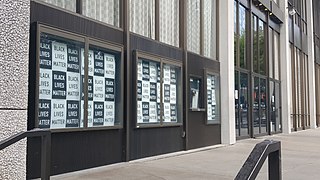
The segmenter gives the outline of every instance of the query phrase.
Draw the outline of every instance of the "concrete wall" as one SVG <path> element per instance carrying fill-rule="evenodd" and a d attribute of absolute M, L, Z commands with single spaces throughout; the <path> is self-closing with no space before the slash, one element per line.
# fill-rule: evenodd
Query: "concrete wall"
<path fill-rule="evenodd" d="M 29 29 L 30 7 L 30 0 L 1 0 L 0 3 L 0 141 L 16 133 L 27 129 L 27 113 L 28 91 L 28 76 L 29 42 Z M 23 140 L 1 151 L 0 152 L 0 180 L 11 179 L 26 179 L 26 140 Z"/>

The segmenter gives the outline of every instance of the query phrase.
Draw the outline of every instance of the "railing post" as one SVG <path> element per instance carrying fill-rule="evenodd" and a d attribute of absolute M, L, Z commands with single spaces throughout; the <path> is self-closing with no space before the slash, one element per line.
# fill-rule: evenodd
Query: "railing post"
<path fill-rule="evenodd" d="M 268 166 L 269 176 L 269 180 L 281 180 L 282 178 L 281 160 L 281 144 L 279 150 L 276 151 L 269 154 L 268 159 Z"/>
<path fill-rule="evenodd" d="M 42 139 L 41 146 L 41 179 L 44 180 L 49 180 L 50 178 L 51 159 L 51 132 L 49 132 L 42 136 L 41 141 Z"/>

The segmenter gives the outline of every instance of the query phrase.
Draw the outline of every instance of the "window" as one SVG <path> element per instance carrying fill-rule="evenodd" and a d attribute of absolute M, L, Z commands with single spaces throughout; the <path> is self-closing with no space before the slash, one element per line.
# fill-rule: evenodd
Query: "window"
<path fill-rule="evenodd" d="M 253 72 L 258 73 L 264 75 L 266 74 L 266 60 L 265 55 L 266 49 L 265 33 L 265 25 L 263 21 L 255 16 L 254 14 L 252 20 L 253 26 L 252 24 L 253 30 Z"/>
<path fill-rule="evenodd" d="M 148 37 L 152 39 L 155 39 L 155 0 L 130 0 L 130 31 Z"/>
<path fill-rule="evenodd" d="M 214 0 L 203 0 L 204 5 L 203 6 L 204 25 L 203 29 L 204 28 L 203 32 L 204 32 L 203 46 L 204 50 L 204 56 L 214 59 L 216 58 L 216 12 L 216 1 Z"/>
<path fill-rule="evenodd" d="M 240 4 L 239 9 L 239 17 L 238 15 L 239 21 L 239 41 L 238 39 L 239 45 L 239 49 L 240 67 L 243 68 L 247 68 L 247 64 L 246 49 L 247 48 L 246 45 L 247 41 L 246 40 L 246 9 L 242 6 Z"/>
<path fill-rule="evenodd" d="M 199 54 L 200 54 L 200 0 L 188 0 L 187 3 L 187 49 L 192 52 Z"/>
<path fill-rule="evenodd" d="M 159 8 L 160 15 L 159 26 L 159 35 L 160 41 L 177 47 L 179 46 L 179 0 L 160 0 L 159 3 L 160 7 Z"/>
<path fill-rule="evenodd" d="M 220 83 L 219 76 L 213 73 L 208 73 L 207 71 L 206 76 L 206 82 L 207 80 L 206 88 L 206 92 L 207 100 L 206 104 L 207 116 L 207 124 L 219 123 L 220 121 Z"/>
<path fill-rule="evenodd" d="M 76 6 L 77 0 L 41 0 L 41 1 L 57 6 L 71 11 L 76 12 Z"/>
<path fill-rule="evenodd" d="M 95 1 L 89 0 L 83 0 L 82 3 L 82 14 L 86 16 L 111 25 L 119 27 L 120 21 L 119 17 L 120 15 L 120 10 L 119 12 L 120 7 L 119 2 L 121 0 L 93 0 Z"/>
<path fill-rule="evenodd" d="M 137 127 L 150 126 L 174 125 L 176 124 L 180 125 L 182 121 L 182 73 L 181 64 L 173 62 L 157 57 L 150 56 L 139 52 L 137 52 L 137 74 L 136 85 L 137 111 L 137 122 Z"/>
<path fill-rule="evenodd" d="M 39 70 L 37 74 L 38 80 L 38 85 L 37 90 L 39 95 L 36 101 L 38 105 L 37 121 L 36 125 L 40 128 L 60 129 L 73 128 L 104 127 L 109 126 L 119 128 L 122 124 L 122 88 L 121 77 L 122 67 L 121 63 L 122 51 L 122 47 L 112 46 L 103 42 L 93 40 L 86 37 L 72 34 L 45 26 L 39 25 L 40 38 L 38 44 L 38 64 Z M 88 42 L 89 49 L 87 52 L 85 42 Z M 89 117 L 84 117 L 86 111 Z"/>

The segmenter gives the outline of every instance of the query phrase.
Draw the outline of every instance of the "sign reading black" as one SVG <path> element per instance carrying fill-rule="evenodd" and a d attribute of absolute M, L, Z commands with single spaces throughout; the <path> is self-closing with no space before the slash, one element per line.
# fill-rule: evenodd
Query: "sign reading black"
<path fill-rule="evenodd" d="M 53 88 L 52 91 L 52 98 L 57 99 L 66 99 L 66 72 L 54 71 L 52 71 L 53 76 L 52 77 Z"/>
<path fill-rule="evenodd" d="M 143 118 L 143 122 L 149 122 L 149 103 L 147 102 L 142 102 L 142 110 Z"/>
<path fill-rule="evenodd" d="M 137 100 L 140 101 L 142 100 L 142 81 L 138 80 L 137 83 Z"/>
<path fill-rule="evenodd" d="M 50 128 L 51 116 L 51 100 L 45 100 L 39 99 L 39 107 L 38 114 L 39 124 L 39 128 Z"/>
<path fill-rule="evenodd" d="M 104 122 L 104 102 L 94 102 L 94 113 L 93 126 L 102 126 Z"/>
<path fill-rule="evenodd" d="M 40 68 L 47 69 L 51 69 L 52 67 L 52 46 L 50 41 L 46 39 L 41 38 L 40 41 L 40 53 L 39 51 L 40 57 Z"/>
<path fill-rule="evenodd" d="M 94 51 L 94 75 L 96 76 L 100 76 L 104 77 L 104 53 L 100 51 Z"/>
<path fill-rule="evenodd" d="M 115 97 L 114 92 L 114 79 L 106 78 L 105 79 L 105 101 L 114 101 Z"/>
<path fill-rule="evenodd" d="M 68 57 L 67 70 L 70 72 L 74 72 L 79 73 L 80 67 L 80 63 L 79 63 L 80 58 L 79 47 L 68 45 L 68 51 L 67 49 Z"/>
<path fill-rule="evenodd" d="M 79 101 L 67 101 L 67 116 L 66 127 L 79 127 L 79 116 L 80 112 L 79 111 L 80 107 L 79 105 Z"/>
<path fill-rule="evenodd" d="M 91 100 L 92 102 L 93 98 L 93 87 L 94 89 L 93 80 L 93 76 L 88 76 L 88 100 Z"/>

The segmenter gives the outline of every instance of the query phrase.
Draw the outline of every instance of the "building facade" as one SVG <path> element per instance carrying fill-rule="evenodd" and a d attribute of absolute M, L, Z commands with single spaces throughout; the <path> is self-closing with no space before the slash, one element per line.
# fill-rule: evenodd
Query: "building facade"
<path fill-rule="evenodd" d="M 320 99 L 318 86 L 320 73 L 319 48 L 319 37 L 318 2 L 310 0 L 128 0 L 70 0 L 66 1 L 46 0 L 33 0 L 29 2 L 19 1 L 10 10 L 9 1 L 4 1 L 1 5 L 1 19 L 12 18 L 4 21 L 18 26 L 24 36 L 16 35 L 10 29 L 1 35 L 5 40 L 11 35 L 17 39 L 15 46 L 25 43 L 23 57 L 15 56 L 11 59 L 2 54 L 0 65 L 3 69 L 10 67 L 8 71 L 2 71 L 0 99 L 8 103 L 0 103 L 0 111 L 24 110 L 26 115 L 17 122 L 22 128 L 11 131 L 13 127 L 3 126 L 6 133 L 0 135 L 0 141 L 17 132 L 39 128 L 51 130 L 51 175 L 59 174 L 168 153 L 192 149 L 219 144 L 233 144 L 240 139 L 316 128 L 319 123 L 319 107 Z M 40 176 L 40 166 L 41 142 L 39 138 L 28 138 L 26 144 L 19 144 L 22 160 L 14 159 L 17 164 L 16 169 L 22 169 L 19 178 L 36 178 Z M 18 87 L 3 82 L 12 82 L 6 75 L 15 70 L 9 63 L 18 60 L 24 60 L 20 68 L 27 72 L 24 79 Z M 3 91 L 10 88 L 29 89 L 21 92 L 27 96 L 21 107 L 13 106 L 20 101 L 17 94 L 10 96 Z M 13 174 L 2 169 L 9 169 L 10 164 L 4 164 L 0 170 L 0 179 L 17 179 Z M 0 49 L 7 49 L 8 53 L 14 53 L 16 49 L 9 48 L 10 44 L 2 43 Z M 11 14 L 15 10 L 26 12 L 20 22 L 15 20 L 22 14 Z M 3 115 L 0 124 L 8 121 L 11 115 Z M 0 160 L 5 162 L 10 153 L 0 156 Z M 13 74 L 14 78 L 22 76 Z"/>

